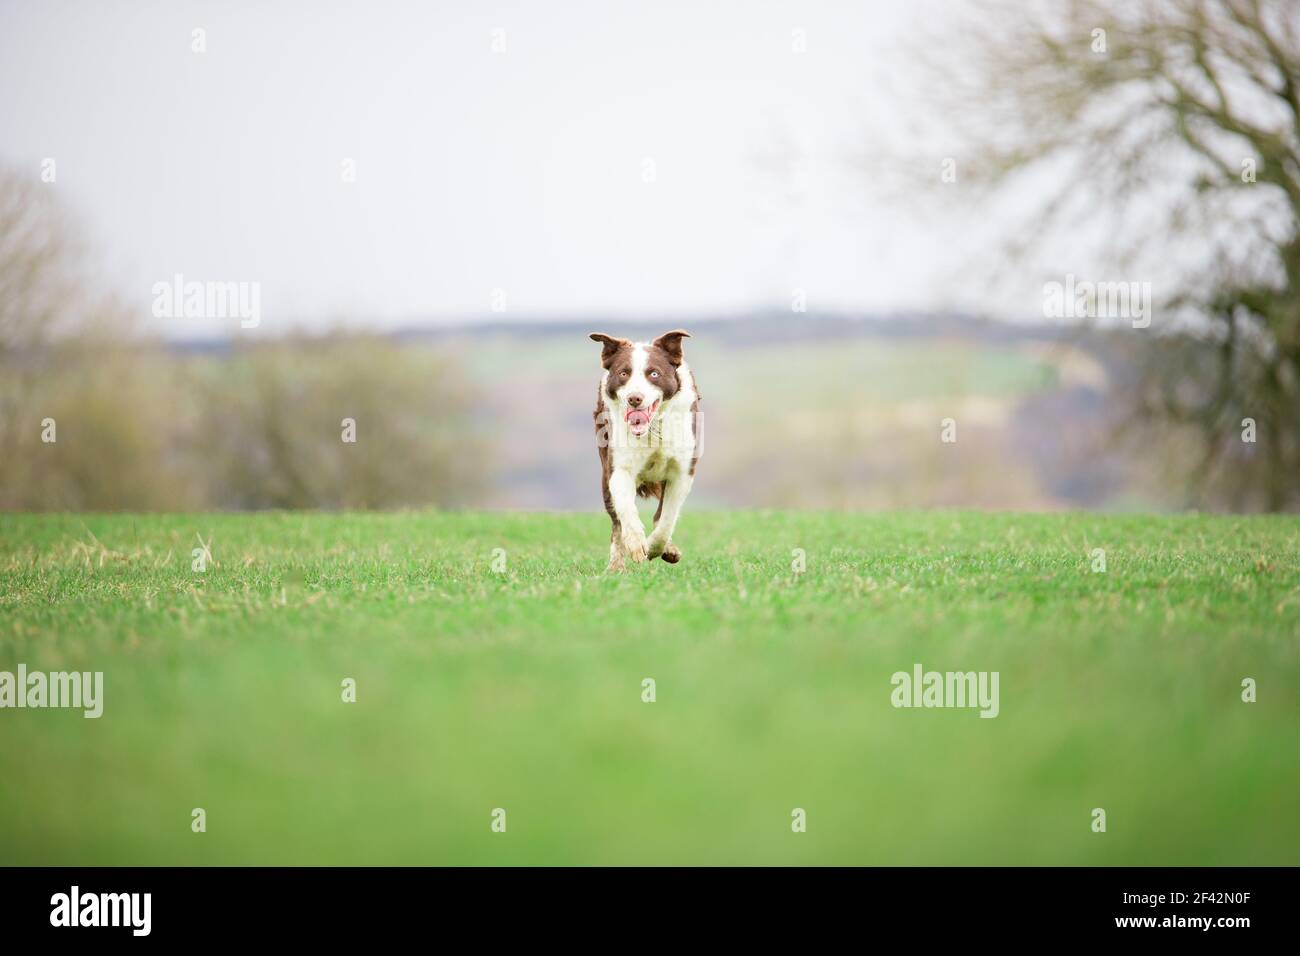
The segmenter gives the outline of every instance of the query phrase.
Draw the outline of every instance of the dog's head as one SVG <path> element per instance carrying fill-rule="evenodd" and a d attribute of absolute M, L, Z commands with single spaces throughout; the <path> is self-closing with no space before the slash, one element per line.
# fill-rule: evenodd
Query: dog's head
<path fill-rule="evenodd" d="M 683 362 L 682 339 L 689 336 L 688 332 L 678 329 L 663 334 L 650 343 L 638 343 L 600 333 L 592 333 L 589 338 L 602 344 L 601 362 L 605 372 L 604 387 L 606 396 L 614 411 L 626 421 L 632 434 L 639 437 L 647 433 L 655 416 L 665 402 L 670 401 L 680 388 L 678 372 Z"/>

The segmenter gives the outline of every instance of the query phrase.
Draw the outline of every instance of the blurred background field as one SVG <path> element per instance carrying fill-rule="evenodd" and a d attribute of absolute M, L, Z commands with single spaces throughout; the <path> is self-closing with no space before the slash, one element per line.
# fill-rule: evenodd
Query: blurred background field
<path fill-rule="evenodd" d="M 980 322 L 956 320 L 807 318 L 797 323 L 777 314 L 696 323 L 686 350 L 702 392 L 702 428 L 704 456 L 692 502 L 717 507 L 871 508 L 951 506 L 1054 508 L 1124 504 L 1124 495 L 1153 495 L 1152 507 L 1176 507 L 1187 489 L 1158 487 L 1159 471 L 1123 453 L 1096 458 L 1110 434 L 1103 404 L 1110 377 L 1102 362 L 1064 337 L 1002 334 Z M 486 488 L 488 505 L 581 510 L 591 503 L 595 459 L 590 414 L 599 373 L 594 351 L 581 346 L 584 328 L 568 323 L 539 329 L 448 333 L 444 338 L 469 356 L 464 368 L 484 371 L 483 405 L 497 435 L 497 488 Z M 608 326 L 649 339 L 660 330 L 651 325 L 613 321 Z M 940 442 L 943 420 L 960 421 L 960 437 L 954 445 Z M 519 394 L 545 396 L 537 406 Z"/>
<path fill-rule="evenodd" d="M 649 338 L 663 327 L 612 318 L 506 327 L 486 325 L 379 335 L 340 333 L 237 346 L 217 343 L 67 343 L 25 368 L 5 382 L 11 454 L 0 462 L 0 506 L 12 510 L 114 510 L 443 507 L 587 510 L 599 506 L 598 469 L 591 418 L 599 375 L 598 350 L 585 336 L 593 327 Z M 701 387 L 704 458 L 693 498 L 696 506 L 871 509 L 937 507 L 1136 510 L 1233 509 L 1258 507 L 1258 485 L 1237 480 L 1259 458 L 1253 445 L 1240 445 L 1208 485 L 1192 480 L 1199 457 L 1195 429 L 1132 422 L 1126 396 L 1137 378 L 1135 358 L 1104 331 L 1002 328 L 971 319 L 755 316 L 699 320 L 686 350 Z M 345 417 L 357 421 L 357 444 L 340 441 Z M 55 420 L 58 441 L 43 443 L 40 422 Z M 945 419 L 956 422 L 956 442 L 940 441 Z"/>
<path fill-rule="evenodd" d="M 613 576 L 603 573 L 601 516 L 488 514 L 0 516 L 0 659 L 46 669 L 91 667 L 104 671 L 104 717 L 89 721 L 75 711 L 6 711 L 0 741 L 0 864 L 295 864 L 686 863 L 1226 865 L 1300 863 L 1300 824 L 1292 810 L 1300 779 L 1300 700 L 1292 691 L 1300 677 L 1300 526 L 1294 518 L 1023 515 L 941 512 L 882 515 L 687 512 L 680 532 L 687 563 Z M 928 669 L 1000 671 L 1000 716 L 982 720 L 974 710 L 893 709 L 889 676 L 918 662 Z M 201 537 L 216 561 L 204 575 L 192 573 L 188 554 Z M 1107 573 L 1090 572 L 1091 548 L 1107 548 Z M 1241 702 L 1242 678 L 1258 679 L 1258 703 Z M 206 809 L 207 833 L 190 832 L 192 808 Z M 793 808 L 807 810 L 807 833 L 790 832 Z M 1107 833 L 1091 832 L 1093 807 L 1107 810 Z M 507 833 L 490 832 L 495 807 L 507 810 Z M 341 702 L 343 678 L 356 679 L 357 703 Z M 807 573 L 792 574 L 792 549 L 805 549 Z M 643 679 L 656 680 L 656 702 L 642 703 Z M 494 548 L 508 555 L 503 573 L 490 570 Z M 672 606 L 671 627 L 647 609 Z"/>

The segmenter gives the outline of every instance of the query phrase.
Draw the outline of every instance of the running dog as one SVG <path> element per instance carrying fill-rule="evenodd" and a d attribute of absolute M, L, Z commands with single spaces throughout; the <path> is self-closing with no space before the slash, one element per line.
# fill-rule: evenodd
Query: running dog
<path fill-rule="evenodd" d="M 609 570 L 622 571 L 628 562 L 638 563 L 659 558 L 677 564 L 682 553 L 671 539 L 683 505 L 691 489 L 699 456 L 699 396 L 694 375 L 683 358 L 682 341 L 689 333 L 679 329 L 661 335 L 648 344 L 593 332 L 589 338 L 602 344 L 601 362 L 603 369 L 594 416 L 598 450 L 601 463 L 603 500 L 612 523 Z M 637 495 L 659 499 L 652 532 L 647 537 L 635 503 Z"/>

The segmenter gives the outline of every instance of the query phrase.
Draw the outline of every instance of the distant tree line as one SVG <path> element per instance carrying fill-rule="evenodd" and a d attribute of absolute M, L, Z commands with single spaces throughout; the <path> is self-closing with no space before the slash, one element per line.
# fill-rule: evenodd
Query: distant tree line
<path fill-rule="evenodd" d="M 404 347 L 376 337 L 340 335 L 283 339 L 212 355 L 180 355 L 144 334 L 121 303 L 96 295 L 72 229 L 47 190 L 8 171 L 0 171 L 0 510 L 124 510 L 366 508 L 473 504 L 486 484 L 488 449 L 472 422 L 473 393 L 454 362 L 431 347 Z"/>

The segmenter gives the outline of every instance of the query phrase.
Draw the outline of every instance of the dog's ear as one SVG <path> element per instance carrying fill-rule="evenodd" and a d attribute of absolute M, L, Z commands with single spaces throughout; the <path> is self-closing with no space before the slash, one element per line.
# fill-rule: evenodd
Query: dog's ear
<path fill-rule="evenodd" d="M 683 362 L 682 341 L 683 337 L 690 337 L 690 333 L 684 330 L 677 329 L 672 331 L 665 333 L 654 340 L 653 345 L 663 350 L 668 355 L 671 365 L 678 366 Z"/>
<path fill-rule="evenodd" d="M 608 369 L 615 354 L 623 347 L 630 347 L 633 343 L 626 339 L 610 336 L 606 334 L 592 332 L 588 337 L 594 341 L 601 342 L 603 346 L 601 361 L 603 367 Z"/>

